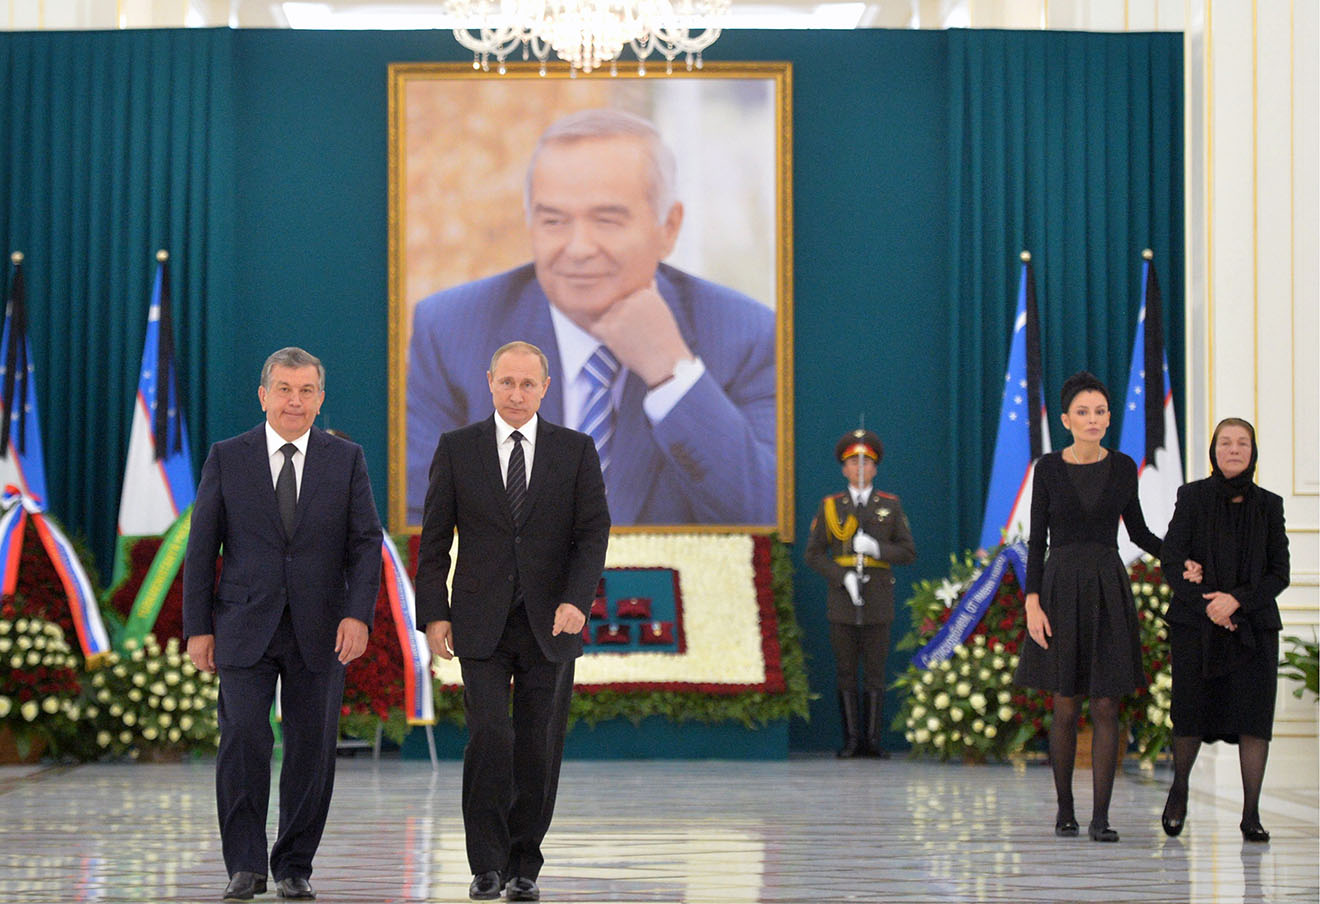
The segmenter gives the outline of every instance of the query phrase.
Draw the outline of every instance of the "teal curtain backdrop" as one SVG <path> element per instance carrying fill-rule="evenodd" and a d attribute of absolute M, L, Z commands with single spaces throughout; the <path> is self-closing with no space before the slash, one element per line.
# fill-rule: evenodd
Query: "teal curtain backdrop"
<path fill-rule="evenodd" d="M 1182 399 L 1181 36 L 864 30 L 853 32 L 726 32 L 708 59 L 793 62 L 796 601 L 815 692 L 811 721 L 789 726 L 792 749 L 826 749 L 839 742 L 823 581 L 802 565 L 801 548 L 820 498 L 843 484 L 832 446 L 862 416 L 887 444 L 877 485 L 903 497 L 920 558 L 897 573 L 899 600 L 912 582 L 945 572 L 949 554 L 975 542 L 988 477 L 1020 248 L 1037 255 L 1045 320 L 1047 390 L 1056 395 L 1063 374 L 1085 364 L 1116 387 L 1123 384 L 1136 313 L 1139 250 L 1151 244 L 1164 281 L 1168 343 L 1178 399 Z M 26 251 L 44 432 L 56 514 L 90 539 L 103 571 L 109 563 L 155 248 L 173 253 L 176 326 L 196 468 L 212 442 L 259 422 L 255 389 L 263 357 L 285 344 L 303 345 L 325 360 L 329 376 L 323 421 L 362 442 L 381 509 L 387 491 L 387 66 L 390 62 L 471 60 L 445 32 L 187 31 L 0 35 L 0 243 Z M 1144 163 L 1128 147 L 1149 144 Z M 908 628 L 900 610 L 895 635 Z"/>
<path fill-rule="evenodd" d="M 950 472 L 957 487 L 945 500 L 964 546 L 976 545 L 991 465 L 1023 249 L 1032 252 L 1042 336 L 1043 384 L 1055 450 L 1069 441 L 1058 419 L 1062 382 L 1073 372 L 1090 369 L 1109 387 L 1117 408 L 1106 443 L 1117 447 L 1135 327 L 1141 303 L 1141 250 L 1151 247 L 1166 302 L 1165 340 L 1178 416 L 1183 417 L 1182 297 L 1183 279 L 1182 56 L 1167 34 L 1106 35 L 1034 32 L 956 31 L 949 33 L 949 163 L 951 243 L 949 273 L 950 354 L 949 397 Z"/>
<path fill-rule="evenodd" d="M 205 376 L 209 367 L 229 368 L 228 340 L 236 309 L 232 288 L 234 204 L 231 32 L 219 30 L 5 34 L 0 40 L 0 242 L 5 253 L 7 291 L 9 251 L 22 250 L 51 510 L 75 533 L 89 539 L 105 576 L 116 532 L 120 488 L 138 376 L 157 249 L 169 250 L 178 349 L 193 448 L 210 435 L 211 387 Z"/>

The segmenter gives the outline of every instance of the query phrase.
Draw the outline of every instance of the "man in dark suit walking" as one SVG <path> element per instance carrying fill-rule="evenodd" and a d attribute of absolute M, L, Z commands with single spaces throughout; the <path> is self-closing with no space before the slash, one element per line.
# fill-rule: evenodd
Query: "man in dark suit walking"
<path fill-rule="evenodd" d="M 272 353 L 263 368 L 258 394 L 266 422 L 238 436 L 213 445 L 203 468 L 192 515 L 184 578 L 184 625 L 188 654 L 197 668 L 220 674 L 217 798 L 224 860 L 230 879 L 223 900 L 246 900 L 266 891 L 268 862 L 281 898 L 315 898 L 308 881 L 330 804 L 346 664 L 364 652 L 380 582 L 382 534 L 361 448 L 312 426 L 324 400 L 325 371 L 319 359 L 296 347 Z M 266 822 L 273 737 L 268 720 L 278 678 L 282 680 L 283 755 L 278 836 L 267 857 Z M 223 562 L 218 581 L 215 567 L 223 549 Z"/>
<path fill-rule="evenodd" d="M 485 420 L 441 435 L 431 464 L 416 578 L 417 624 L 424 626 L 432 653 L 446 659 L 460 657 L 469 740 L 465 751 L 462 803 L 473 898 L 520 900 L 539 899 L 537 880 L 543 861 L 540 847 L 553 813 L 576 658 L 582 653 L 582 633 L 604 564 L 610 521 L 598 454 L 591 436 L 547 422 L 536 414 L 550 384 L 545 354 L 529 343 L 512 342 L 495 351 L 487 377 L 495 412 Z M 451 595 L 446 586 L 455 528 L 461 540 Z"/>

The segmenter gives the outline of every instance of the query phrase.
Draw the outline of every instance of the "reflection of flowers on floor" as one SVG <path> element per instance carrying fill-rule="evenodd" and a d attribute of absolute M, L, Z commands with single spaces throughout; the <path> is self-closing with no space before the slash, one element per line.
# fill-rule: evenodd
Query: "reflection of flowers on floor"
<path fill-rule="evenodd" d="M 906 694 L 893 728 L 902 731 L 915 753 L 962 759 L 1005 758 L 1042 742 L 1052 717 L 1050 696 L 1013 684 L 1021 644 L 1031 642 L 1026 634 L 1023 595 L 1010 569 L 978 626 L 950 658 L 925 671 L 909 665 L 894 684 Z M 1133 593 L 1137 603 L 1144 670 L 1150 685 L 1124 700 L 1123 713 L 1139 754 L 1147 760 L 1156 757 L 1172 738 L 1169 711 L 1171 683 L 1164 618 L 1171 595 L 1157 563 L 1145 557 L 1130 568 Z M 934 636 L 952 612 L 951 606 L 985 565 L 968 554 L 952 560 L 950 574 L 943 579 L 918 583 L 908 603 L 913 627 L 896 648 L 916 651 Z"/>

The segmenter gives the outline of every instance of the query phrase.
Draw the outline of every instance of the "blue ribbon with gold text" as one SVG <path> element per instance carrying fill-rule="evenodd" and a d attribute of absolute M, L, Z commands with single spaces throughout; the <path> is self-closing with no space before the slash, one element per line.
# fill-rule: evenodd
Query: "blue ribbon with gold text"
<path fill-rule="evenodd" d="M 949 658 L 979 624 L 999 588 L 1008 567 L 1012 566 L 1020 586 L 1025 587 L 1025 577 L 1027 549 L 1024 543 L 1016 542 L 1003 547 L 995 557 L 975 578 L 954 607 L 944 624 L 931 640 L 913 656 L 911 663 L 920 669 L 927 669 Z"/>

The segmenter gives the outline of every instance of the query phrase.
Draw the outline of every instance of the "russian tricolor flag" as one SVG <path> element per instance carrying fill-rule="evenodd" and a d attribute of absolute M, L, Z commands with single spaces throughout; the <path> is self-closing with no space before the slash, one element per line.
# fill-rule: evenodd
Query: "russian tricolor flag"
<path fill-rule="evenodd" d="M 46 515 L 48 499 L 35 389 L 35 378 L 27 332 L 26 290 L 21 268 L 22 254 L 16 252 L 11 258 L 14 268 L 0 343 L 0 365 L 3 369 L 0 402 L 5 414 L 0 420 L 0 513 L 0 592 L 11 597 L 17 586 L 24 530 L 30 519 L 61 580 L 84 657 L 93 665 L 111 648 L 89 580 L 73 546 L 54 520 Z"/>

